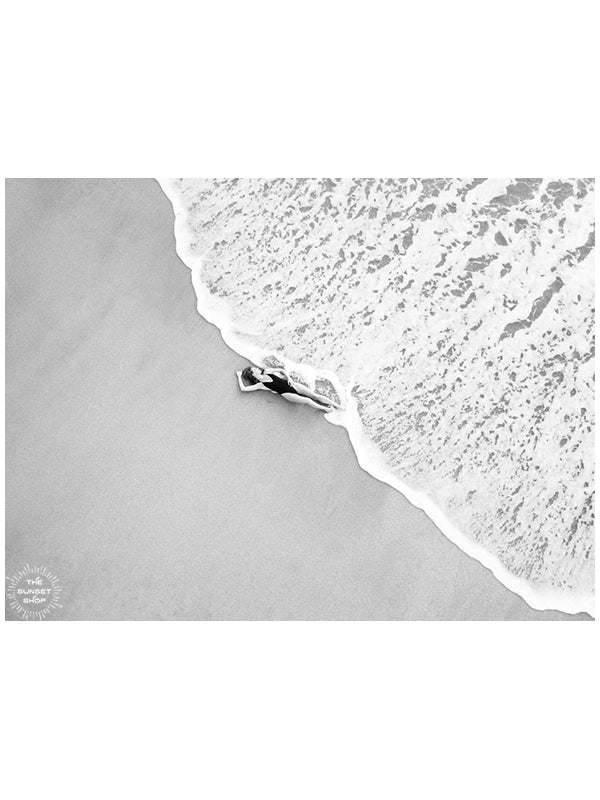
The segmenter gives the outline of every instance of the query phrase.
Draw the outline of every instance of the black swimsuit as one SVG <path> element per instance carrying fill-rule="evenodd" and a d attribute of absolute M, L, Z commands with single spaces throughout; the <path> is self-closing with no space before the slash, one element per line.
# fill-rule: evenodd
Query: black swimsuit
<path fill-rule="evenodd" d="M 294 387 L 290 385 L 288 381 L 278 376 L 267 372 L 267 374 L 271 381 L 262 383 L 265 387 L 274 392 L 281 394 L 287 393 L 288 394 L 300 394 Z"/>
<path fill-rule="evenodd" d="M 247 385 L 256 385 L 261 384 L 269 390 L 279 394 L 300 394 L 287 380 L 265 370 L 266 374 L 271 380 L 263 383 L 252 374 L 250 366 L 242 371 L 242 380 Z"/>
<path fill-rule="evenodd" d="M 266 375 L 270 378 L 269 382 L 259 381 L 251 372 L 251 368 L 249 367 L 242 372 L 242 380 L 248 385 L 256 385 L 261 384 L 269 390 L 281 395 L 286 394 L 294 394 L 300 396 L 305 396 L 298 391 L 285 379 L 275 374 L 273 374 L 265 370 Z M 312 400 L 320 405 L 327 407 L 325 403 L 320 402 L 317 400 Z"/>

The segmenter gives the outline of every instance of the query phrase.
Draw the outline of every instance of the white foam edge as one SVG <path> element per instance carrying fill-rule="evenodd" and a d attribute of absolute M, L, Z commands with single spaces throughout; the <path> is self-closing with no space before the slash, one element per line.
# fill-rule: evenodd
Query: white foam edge
<path fill-rule="evenodd" d="M 494 554 L 461 532 L 436 505 L 428 494 L 414 489 L 390 472 L 381 453 L 365 435 L 355 400 L 333 371 L 295 362 L 277 353 L 277 357 L 286 367 L 313 378 L 318 374 L 331 380 L 345 403 L 345 409 L 324 413 L 328 422 L 346 429 L 360 467 L 373 477 L 397 490 L 413 505 L 423 511 L 442 533 L 461 550 L 487 568 L 501 584 L 524 599 L 529 606 L 536 610 L 554 610 L 569 614 L 586 613 L 594 617 L 594 595 L 561 592 L 556 589 L 533 585 L 511 573 Z M 186 221 L 187 211 L 181 200 L 179 191 L 170 179 L 156 179 L 162 190 L 172 204 L 175 218 L 174 227 L 177 256 L 190 269 L 192 283 L 197 299 L 197 310 L 201 316 L 216 327 L 228 347 L 255 364 L 260 364 L 273 352 L 261 348 L 246 339 L 243 334 L 233 329 L 226 305 L 211 294 L 201 279 L 202 259 L 192 249 Z"/>

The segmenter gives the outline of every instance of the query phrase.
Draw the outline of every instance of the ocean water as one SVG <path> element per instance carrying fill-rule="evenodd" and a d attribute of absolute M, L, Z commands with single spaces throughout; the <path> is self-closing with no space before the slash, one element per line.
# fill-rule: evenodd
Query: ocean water
<path fill-rule="evenodd" d="M 257 363 L 282 364 L 299 378 L 342 401 L 345 410 L 328 414 L 329 421 L 346 426 L 362 467 L 401 491 L 426 512 L 449 538 L 492 570 L 498 579 L 536 608 L 593 612 L 594 576 L 594 358 L 594 184 L 592 179 L 168 179 L 159 182 L 175 208 L 177 251 L 191 270 L 200 313 L 219 326 L 227 344 Z"/>

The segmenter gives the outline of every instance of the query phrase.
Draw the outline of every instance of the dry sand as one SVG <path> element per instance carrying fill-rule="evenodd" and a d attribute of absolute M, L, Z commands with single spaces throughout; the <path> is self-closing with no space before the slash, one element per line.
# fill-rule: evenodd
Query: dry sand
<path fill-rule="evenodd" d="M 171 204 L 152 180 L 15 180 L 7 182 L 7 576 L 29 563 L 43 564 L 57 574 L 64 588 L 63 608 L 53 612 L 52 619 L 284 620 L 587 619 L 555 612 L 537 612 L 501 585 L 491 573 L 444 538 L 427 517 L 395 491 L 360 470 L 344 430 L 327 424 L 318 412 L 263 393 L 240 394 L 234 372 L 245 362 L 223 344 L 218 331 L 197 315 L 189 270 L 176 258 Z"/>

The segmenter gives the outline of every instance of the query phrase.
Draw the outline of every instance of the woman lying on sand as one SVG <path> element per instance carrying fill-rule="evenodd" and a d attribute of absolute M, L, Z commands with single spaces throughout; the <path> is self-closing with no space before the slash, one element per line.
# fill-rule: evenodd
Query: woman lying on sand
<path fill-rule="evenodd" d="M 283 369 L 248 367 L 236 373 L 241 391 L 267 390 L 279 394 L 290 402 L 306 404 L 318 409 L 326 411 L 341 407 L 328 398 L 315 392 L 302 384 L 290 378 Z"/>

